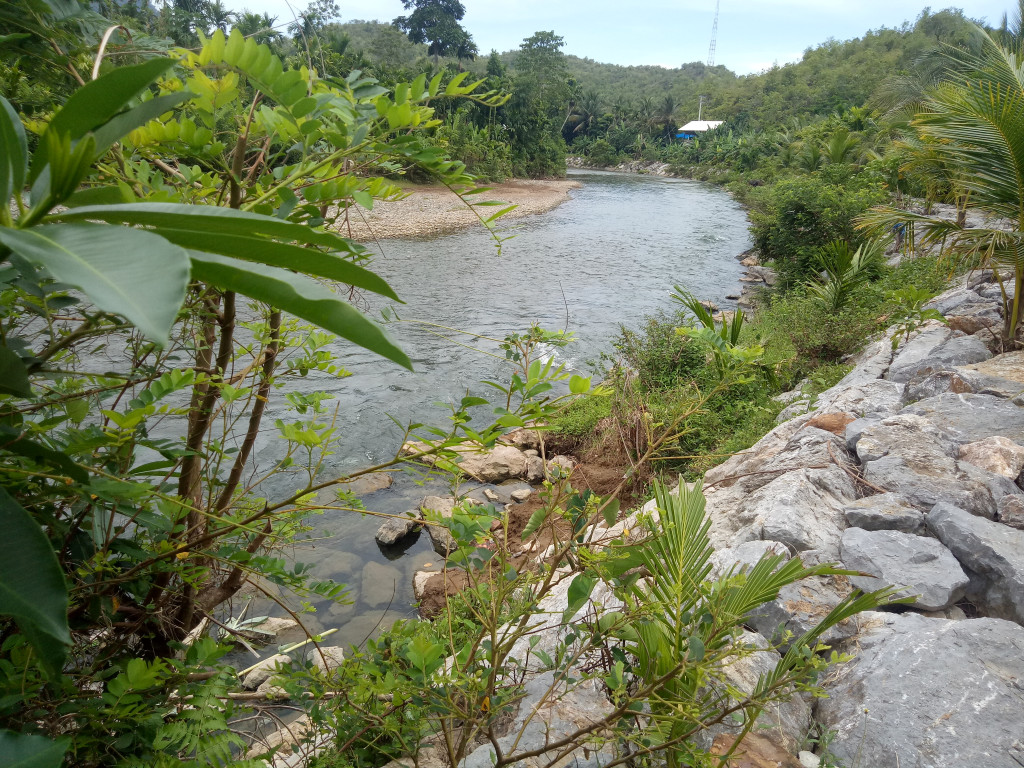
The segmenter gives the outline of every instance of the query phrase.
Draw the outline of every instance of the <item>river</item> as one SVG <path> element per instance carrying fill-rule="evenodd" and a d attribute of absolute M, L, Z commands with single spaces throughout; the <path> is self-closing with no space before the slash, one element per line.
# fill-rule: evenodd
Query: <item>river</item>
<path fill-rule="evenodd" d="M 587 376 L 622 324 L 637 328 L 644 315 L 673 307 L 668 291 L 677 283 L 725 308 L 734 305 L 724 297 L 737 291 L 741 268 L 735 257 L 750 247 L 746 214 L 724 190 L 694 181 L 581 170 L 570 174 L 582 184 L 566 203 L 547 213 L 515 221 L 499 256 L 490 235 L 481 228 L 429 239 L 389 240 L 371 246 L 378 252 L 373 268 L 387 279 L 406 304 L 398 310 L 402 320 L 420 319 L 494 338 L 525 330 L 534 322 L 552 330 L 568 327 L 577 341 L 558 353 L 560 361 Z M 335 397 L 324 404 L 338 410 L 339 446 L 324 464 L 320 477 L 330 477 L 391 458 L 399 446 L 402 433 L 394 421 L 443 423 L 445 411 L 433 404 L 457 400 L 469 392 L 486 396 L 482 379 L 509 379 L 509 369 L 504 362 L 441 339 L 418 326 L 402 322 L 388 328 L 414 361 L 415 372 L 406 371 L 351 345 L 340 343 L 331 348 L 354 375 L 341 379 L 315 373 L 288 386 L 328 392 Z M 403 552 L 382 552 L 373 538 L 380 519 L 347 512 L 329 511 L 312 519 L 312 541 L 296 547 L 295 559 L 316 564 L 313 573 L 349 584 L 352 602 L 344 606 L 323 604 L 304 621 L 312 631 L 339 628 L 329 644 L 358 644 L 378 627 L 388 626 L 396 618 L 413 616 L 412 573 L 441 565 L 424 533 Z M 394 486 L 366 497 L 367 508 L 399 514 L 413 507 L 426 490 L 398 472 Z M 281 451 L 281 441 L 268 439 L 259 445 L 260 463 L 268 465 Z M 458 340 L 494 352 L 496 343 L 458 335 Z M 370 300 L 363 308 L 377 317 L 387 304 Z M 284 477 L 264 492 L 285 492 L 289 481 Z M 286 417 L 282 409 L 269 416 Z"/>

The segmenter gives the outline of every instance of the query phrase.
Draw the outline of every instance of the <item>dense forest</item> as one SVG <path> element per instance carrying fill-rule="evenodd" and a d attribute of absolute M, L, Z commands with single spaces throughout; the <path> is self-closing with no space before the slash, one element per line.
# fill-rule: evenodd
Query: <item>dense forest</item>
<path fill-rule="evenodd" d="M 821 643 L 832 627 L 893 600 L 893 589 L 848 593 L 798 633 L 788 633 L 749 691 L 728 684 L 723 671 L 766 650 L 743 640 L 746 618 L 797 580 L 848 574 L 767 551 L 748 572 L 715 576 L 700 484 L 669 492 L 658 476 L 689 479 L 750 446 L 774 426 L 786 390 L 808 402 L 848 372 L 847 357 L 873 335 L 893 349 L 939 313 L 926 304 L 957 271 L 984 266 L 998 286 L 1002 325 L 986 328 L 999 350 L 1019 349 L 1024 313 L 1023 5 L 997 29 L 982 29 L 957 11 L 925 12 L 907 25 L 809 49 L 800 62 L 745 77 L 692 62 L 675 70 L 605 65 L 568 56 L 556 31 L 538 30 L 513 51 L 480 55 L 458 0 L 410 0 L 392 23 L 343 22 L 334 0 L 315 0 L 291 21 L 230 9 L 220 0 L 122 4 L 113 0 L 28 0 L 0 5 L 0 559 L 0 766 L 262 766 L 285 751 L 253 730 L 291 722 L 321 768 L 379 768 L 409 755 L 432 766 L 459 765 L 481 745 L 505 768 L 545 755 L 614 751 L 613 765 L 723 766 L 763 712 L 800 691 L 820 696 L 825 670 L 845 659 Z M 476 196 L 479 180 L 563 175 L 569 152 L 598 167 L 629 161 L 726 185 L 750 210 L 754 266 L 773 278 L 752 304 L 721 315 L 676 285 L 677 312 L 623 328 L 601 385 L 553 361 L 569 334 L 533 327 L 492 340 L 508 375 L 447 405 L 445 426 L 405 425 L 403 453 L 339 477 L 322 470 L 340 435 L 326 390 L 348 375 L 336 338 L 411 370 L 411 357 L 360 307 L 363 293 L 399 300 L 363 245 L 344 235 L 350 214 L 407 196 L 409 183 L 426 179 L 451 188 L 491 231 L 506 209 Z M 225 654 L 272 642 L 248 604 L 299 625 L 316 601 L 345 602 L 345 585 L 316 578 L 295 556 L 313 514 L 376 514 L 444 537 L 433 549 L 462 580 L 431 621 L 405 621 L 330 655 L 313 634 L 262 662 L 259 684 Z M 416 519 L 368 510 L 351 482 L 403 465 L 458 490 L 470 454 L 509 451 L 512 429 L 540 468 L 527 518 L 514 530 L 503 506 L 460 498 L 445 515 L 431 507 Z M 564 683 L 601 699 L 592 720 L 536 741 L 496 735 L 528 692 L 556 704 Z M 584 460 L 596 452 L 617 456 L 608 493 L 583 489 L 546 451 L 557 443 Z M 674 136 L 703 96 L 706 115 L 726 123 L 690 142 Z M 738 722 L 734 746 L 714 754 L 709 729 Z M 626 516 L 628 502 L 651 497 L 658 515 Z M 601 593 L 615 609 L 576 616 Z M 828 767 L 826 733 L 808 733 Z M 270 423 L 270 400 L 287 414 Z M 965 227 L 968 209 L 985 216 Z"/>
<path fill-rule="evenodd" d="M 196 45 L 200 34 L 234 29 L 276 51 L 286 63 L 314 67 L 325 77 L 344 77 L 357 70 L 387 85 L 440 74 L 446 80 L 464 71 L 484 80 L 485 88 L 509 94 L 506 104 L 484 108 L 474 104 L 438 108 L 443 124 L 433 132 L 434 144 L 466 163 L 470 172 L 495 181 L 512 176 L 562 176 L 566 153 L 587 156 L 600 166 L 627 160 L 655 160 L 685 165 L 691 163 L 694 148 L 675 139 L 677 126 L 697 117 L 699 101 L 704 100 L 703 118 L 727 121 L 713 152 L 740 153 L 747 165 L 774 143 L 801 144 L 804 130 L 831 118 L 859 132 L 869 119 L 887 111 L 896 95 L 884 92 L 883 84 L 897 79 L 903 89 L 932 83 L 943 65 L 928 53 L 943 45 L 962 47 L 970 44 L 972 24 L 959 10 L 926 11 L 897 29 L 877 29 L 849 41 L 830 40 L 806 51 L 801 61 L 742 77 L 720 65 L 709 69 L 701 62 L 683 63 L 678 69 L 609 65 L 565 54 L 563 39 L 554 31 L 537 31 L 516 50 L 482 55 L 461 23 L 463 12 L 459 3 L 422 4 L 428 9 L 437 4 L 441 21 L 410 16 L 411 22 L 343 21 L 334 0 L 315 0 L 292 21 L 230 8 L 220 0 L 178 0 L 155 10 L 149 5 L 100 4 L 100 11 L 132 30 L 134 43 L 162 51 L 173 45 Z M 27 114 L 50 110 L 54 96 L 69 92 L 76 79 L 63 68 L 50 66 L 37 77 L 11 65 L 27 45 L 11 39 L 0 67 L 0 81 L 16 106 Z M 16 14 L 5 19 L 12 29 L 30 28 L 28 21 Z M 98 21 L 90 35 L 102 34 Z"/>

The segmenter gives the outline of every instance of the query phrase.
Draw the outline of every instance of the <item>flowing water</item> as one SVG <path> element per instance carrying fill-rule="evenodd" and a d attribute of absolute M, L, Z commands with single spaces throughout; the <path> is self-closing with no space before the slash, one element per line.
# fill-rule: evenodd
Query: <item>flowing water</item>
<path fill-rule="evenodd" d="M 722 190 L 694 181 L 598 172 L 571 173 L 583 186 L 571 193 L 571 199 L 549 213 L 516 220 L 514 234 L 498 255 L 489 234 L 481 228 L 435 238 L 382 241 L 373 268 L 386 278 L 407 304 L 398 311 L 403 320 L 422 320 L 498 339 L 538 323 L 544 328 L 574 331 L 576 342 L 556 352 L 559 361 L 586 376 L 621 326 L 638 327 L 644 315 L 674 307 L 668 293 L 675 283 L 725 308 L 733 305 L 724 297 L 737 291 L 741 268 L 735 256 L 750 247 L 745 212 Z M 415 362 L 412 373 L 348 344 L 335 347 L 342 364 L 355 374 L 343 380 L 314 374 L 288 386 L 329 392 L 337 398 L 325 404 L 339 407 L 337 427 L 342 443 L 322 468 L 324 478 L 390 459 L 401 444 L 402 430 L 392 421 L 444 423 L 445 412 L 433 403 L 457 401 L 468 392 L 487 396 L 484 379 L 508 380 L 509 368 L 504 362 L 443 339 L 412 323 L 395 323 L 389 330 Z M 359 643 L 377 627 L 389 625 L 395 618 L 414 615 L 411 579 L 416 570 L 437 568 L 441 559 L 431 549 L 425 532 L 402 552 L 383 552 L 373 539 L 380 520 L 348 512 L 330 511 L 312 520 L 316 540 L 293 553 L 298 561 L 315 563 L 315 573 L 350 585 L 352 605 L 324 605 L 305 621 L 311 630 L 339 628 L 330 644 Z M 366 497 L 367 508 L 401 515 L 427 491 L 397 472 L 395 485 Z M 263 464 L 279 457 L 281 442 L 269 438 L 259 446 Z M 494 342 L 457 335 L 458 341 L 492 352 L 497 348 Z M 267 492 L 275 495 L 295 488 L 295 481 L 284 478 Z M 387 303 L 371 301 L 364 309 L 377 316 Z M 440 485 L 429 492 L 447 492 Z M 278 410 L 270 418 L 287 416 Z"/>

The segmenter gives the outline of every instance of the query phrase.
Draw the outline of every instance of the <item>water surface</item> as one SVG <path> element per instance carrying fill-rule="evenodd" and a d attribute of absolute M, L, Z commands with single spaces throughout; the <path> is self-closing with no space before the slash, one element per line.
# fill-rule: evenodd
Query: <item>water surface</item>
<path fill-rule="evenodd" d="M 695 181 L 599 172 L 570 172 L 583 186 L 571 193 L 571 199 L 551 212 L 514 221 L 514 238 L 505 242 L 499 256 L 488 233 L 481 228 L 434 238 L 381 241 L 374 269 L 387 279 L 406 304 L 397 310 L 404 320 L 419 319 L 493 338 L 524 331 L 532 324 L 575 332 L 576 342 L 558 353 L 559 359 L 586 376 L 621 326 L 638 327 L 644 315 L 674 307 L 668 292 L 677 283 L 725 308 L 733 305 L 724 297 L 737 291 L 741 268 L 735 256 L 750 247 L 744 210 L 722 190 Z M 444 411 L 432 403 L 457 401 L 468 392 L 486 396 L 490 391 L 478 383 L 483 379 L 508 380 L 510 369 L 504 362 L 451 343 L 410 323 L 395 323 L 388 329 L 414 361 L 414 373 L 341 342 L 332 348 L 354 375 L 343 380 L 313 373 L 287 387 L 328 391 L 335 396 L 341 445 L 326 461 L 321 476 L 330 477 L 391 458 L 400 445 L 402 430 L 392 421 L 444 423 Z M 424 534 L 403 553 L 382 553 L 372 538 L 380 520 L 348 513 L 328 512 L 313 521 L 318 540 L 294 553 L 299 560 L 316 563 L 317 576 L 335 578 L 352 586 L 353 606 L 325 606 L 308 622 L 311 629 L 341 628 L 330 642 L 355 643 L 396 617 L 413 615 L 411 581 L 414 571 L 441 563 Z M 426 492 L 407 478 L 399 478 L 393 488 L 366 497 L 368 508 L 402 514 Z M 259 447 L 261 464 L 279 458 L 281 443 L 267 435 Z M 459 340 L 490 352 L 497 351 L 496 342 L 458 335 Z M 363 308 L 376 315 L 389 304 L 370 298 Z M 283 415 L 280 394 L 270 421 Z M 290 489 L 284 477 L 272 490 L 282 493 Z"/>

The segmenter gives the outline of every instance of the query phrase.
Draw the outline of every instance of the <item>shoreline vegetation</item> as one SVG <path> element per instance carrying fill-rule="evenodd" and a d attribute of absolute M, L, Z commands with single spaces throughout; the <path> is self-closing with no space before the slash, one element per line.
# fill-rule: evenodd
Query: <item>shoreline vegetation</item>
<path fill-rule="evenodd" d="M 534 33 L 512 57 L 479 57 L 452 1 L 441 34 L 430 34 L 439 0 L 409 0 L 391 30 L 419 53 L 371 62 L 338 24 L 334 0 L 314 0 L 287 38 L 268 16 L 231 12 L 218 0 L 123 8 L 77 0 L 37 0 L 30 16 L 0 9 L 9 37 L 0 64 L 0 468 L 4 545 L 0 549 L 0 756 L 33 765 L 277 768 L 514 768 L 528 763 L 593 768 L 760 764 L 855 768 L 916 764 L 923 753 L 942 765 L 1000 764 L 1020 753 L 1024 626 L 1024 478 L 1024 126 L 1018 120 L 1024 0 L 1000 28 L 983 28 L 953 10 L 808 51 L 801 62 L 739 79 L 723 68 L 683 67 L 684 89 L 657 102 L 631 73 L 628 95 L 574 76 L 555 31 Z M 337 477 L 328 458 L 347 436 L 335 419 L 334 380 L 349 375 L 337 337 L 411 370 L 411 357 L 331 284 L 397 298 L 359 241 L 438 235 L 499 219 L 501 207 L 473 209 L 449 191 L 487 179 L 560 175 L 570 152 L 598 166 L 661 161 L 623 171 L 694 176 L 726 187 L 748 210 L 754 244 L 736 311 L 717 308 L 675 284 L 675 307 L 623 330 L 591 379 L 552 363 L 571 336 L 534 325 L 497 342 L 506 370 L 451 405 L 446 426 L 406 425 L 403 454 Z M 292 556 L 313 550 L 312 514 L 375 514 L 398 539 L 425 534 L 443 567 L 436 619 L 377 624 L 357 646 L 326 646 L 301 620 L 321 605 L 321 625 L 343 619 L 349 589 Z M 352 488 L 396 467 L 443 479 L 450 496 L 428 496 L 405 515 L 374 510 Z M 548 211 L 568 199 L 574 180 L 502 183 L 475 197 L 513 202 L 515 218 Z M 724 125 L 687 142 L 675 142 L 681 115 L 699 102 Z M 255 645 L 278 652 L 241 671 L 226 653 Z M 360 578 L 394 585 L 368 564 Z"/>
<path fill-rule="evenodd" d="M 485 218 L 495 212 L 496 208 L 482 208 L 475 212 L 446 187 L 435 185 L 411 187 L 409 197 L 394 201 L 375 201 L 373 209 L 369 211 L 353 206 L 350 210 L 359 213 L 338 221 L 338 229 L 345 235 L 363 243 L 386 239 L 428 237 L 451 233 L 480 225 L 480 216 Z M 580 182 L 567 179 L 518 179 L 487 186 L 488 192 L 469 198 L 474 203 L 486 200 L 498 200 L 517 207 L 504 216 L 503 220 L 516 219 L 547 212 L 570 199 L 570 191 L 581 186 Z"/>

